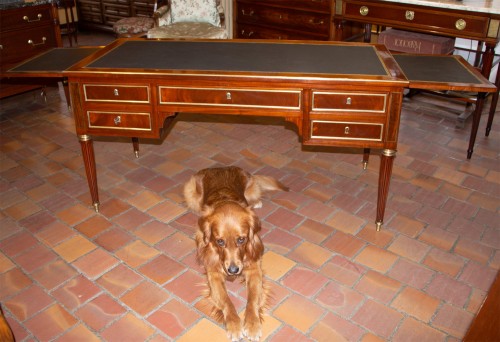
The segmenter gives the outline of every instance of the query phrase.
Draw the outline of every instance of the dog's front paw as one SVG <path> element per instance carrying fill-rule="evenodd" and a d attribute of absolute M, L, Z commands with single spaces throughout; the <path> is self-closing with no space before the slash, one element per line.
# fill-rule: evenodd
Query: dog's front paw
<path fill-rule="evenodd" d="M 259 202 L 254 203 L 252 207 L 254 209 L 262 208 L 263 204 L 262 201 L 257 201 Z"/>
<path fill-rule="evenodd" d="M 260 319 L 257 317 L 246 317 L 244 325 L 244 333 L 248 340 L 253 342 L 254 341 L 259 341 L 262 336 L 262 325 Z"/>
<path fill-rule="evenodd" d="M 226 321 L 226 326 L 227 334 L 228 338 L 232 341 L 238 341 L 243 338 L 243 332 L 240 319 L 239 316 L 235 315 L 235 317 L 229 318 Z"/>

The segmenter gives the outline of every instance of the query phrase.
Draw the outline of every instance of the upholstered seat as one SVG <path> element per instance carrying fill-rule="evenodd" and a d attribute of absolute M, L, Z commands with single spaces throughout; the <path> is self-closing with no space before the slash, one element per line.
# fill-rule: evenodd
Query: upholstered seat
<path fill-rule="evenodd" d="M 165 26 L 157 27 L 150 29 L 147 33 L 147 38 L 175 38 L 194 39 L 198 38 L 217 39 L 227 39 L 228 35 L 225 28 L 217 27 L 207 23 L 180 22 Z"/>
<path fill-rule="evenodd" d="M 140 33 L 146 34 L 150 29 L 154 27 L 154 19 L 146 17 L 130 17 L 121 19 L 114 23 L 113 27 L 113 31 L 115 32 L 118 37 L 130 37 L 142 34 Z"/>
<path fill-rule="evenodd" d="M 198 0 L 192 4 L 190 1 L 169 0 L 168 5 L 162 6 L 155 11 L 153 17 L 155 22 L 154 27 L 147 32 L 147 38 L 154 38 L 191 39 L 201 38 L 210 39 L 228 39 L 228 34 L 225 26 L 224 17 L 224 9 L 220 3 L 220 0 Z"/>

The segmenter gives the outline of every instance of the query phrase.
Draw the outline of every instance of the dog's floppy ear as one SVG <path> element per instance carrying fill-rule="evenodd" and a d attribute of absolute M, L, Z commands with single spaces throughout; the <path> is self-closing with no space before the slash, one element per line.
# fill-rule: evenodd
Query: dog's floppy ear
<path fill-rule="evenodd" d="M 198 247 L 198 249 L 206 247 L 210 242 L 211 237 L 212 233 L 211 224 L 210 220 L 206 217 L 202 217 L 198 219 L 199 230 L 199 234 L 197 234 L 197 239 L 196 239 Z"/>
<path fill-rule="evenodd" d="M 259 218 L 253 213 L 249 216 L 249 232 L 248 241 L 246 245 L 246 254 L 251 260 L 256 261 L 261 257 L 264 251 L 264 246 L 260 237 L 258 233 L 261 229 L 261 223 Z"/>

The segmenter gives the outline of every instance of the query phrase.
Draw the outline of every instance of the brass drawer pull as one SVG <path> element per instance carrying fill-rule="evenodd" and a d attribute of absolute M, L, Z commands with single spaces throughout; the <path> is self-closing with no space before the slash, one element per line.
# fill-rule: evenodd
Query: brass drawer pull
<path fill-rule="evenodd" d="M 115 88 L 113 92 L 114 94 L 114 96 L 119 96 L 119 90 Z"/>
<path fill-rule="evenodd" d="M 361 6 L 360 10 L 360 14 L 363 16 L 364 16 L 368 15 L 369 11 L 369 8 L 366 6 Z"/>
<path fill-rule="evenodd" d="M 344 133 L 345 135 L 349 135 L 350 131 L 350 130 L 349 126 L 346 126 L 344 130 Z"/>
<path fill-rule="evenodd" d="M 347 105 L 351 105 L 352 103 L 352 98 L 351 97 L 347 97 L 346 102 Z"/>
<path fill-rule="evenodd" d="M 247 37 L 251 37 L 254 33 L 255 32 L 251 31 L 247 34 Z M 243 36 L 245 36 L 245 31 L 246 30 L 242 29 L 241 34 Z"/>
<path fill-rule="evenodd" d="M 40 21 L 42 17 L 42 14 L 40 13 L 37 15 L 37 19 L 33 20 L 30 20 L 28 16 L 23 16 L 23 20 L 24 20 L 28 22 L 33 22 Z"/>
<path fill-rule="evenodd" d="M 310 18 L 309 23 L 317 25 L 323 25 L 324 23 L 324 21 L 323 20 L 319 20 L 311 19 Z"/>
<path fill-rule="evenodd" d="M 459 30 L 464 30 L 466 27 L 466 21 L 462 19 L 458 19 L 455 24 L 455 27 Z"/>
<path fill-rule="evenodd" d="M 231 100 L 232 98 L 231 93 L 230 92 L 226 92 L 226 98 L 227 100 Z"/>
<path fill-rule="evenodd" d="M 414 11 L 408 10 L 407 10 L 405 14 L 405 18 L 410 21 L 412 21 L 414 19 L 415 15 Z"/>
<path fill-rule="evenodd" d="M 114 118 L 114 123 L 116 126 L 120 125 L 121 121 L 121 117 L 119 115 Z"/>
<path fill-rule="evenodd" d="M 35 46 L 39 45 L 43 45 L 45 44 L 47 39 L 46 37 L 42 37 L 42 42 L 40 43 L 34 43 L 33 40 L 29 39 L 27 43 L 30 45 Z"/>

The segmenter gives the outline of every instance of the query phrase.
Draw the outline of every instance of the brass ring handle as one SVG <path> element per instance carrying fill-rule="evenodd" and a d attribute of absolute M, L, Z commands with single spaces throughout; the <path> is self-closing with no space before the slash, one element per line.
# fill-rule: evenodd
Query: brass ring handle
<path fill-rule="evenodd" d="M 458 19 L 455 24 L 455 27 L 459 30 L 464 30 L 466 27 L 466 21 L 462 19 Z"/>
<path fill-rule="evenodd" d="M 360 9 L 360 13 L 363 17 L 364 16 L 368 15 L 369 11 L 369 8 L 366 6 L 361 6 Z"/>
<path fill-rule="evenodd" d="M 119 115 L 114 118 L 114 123 L 116 126 L 120 125 L 121 121 L 121 117 Z"/>
<path fill-rule="evenodd" d="M 46 37 L 42 37 L 42 42 L 40 43 L 34 43 L 33 40 L 29 39 L 27 43 L 30 45 L 35 46 L 39 45 L 43 45 L 45 44 L 47 39 Z"/>
<path fill-rule="evenodd" d="M 33 20 L 30 20 L 28 16 L 23 16 L 23 20 L 24 20 L 28 22 L 33 22 L 40 21 L 42 17 L 42 14 L 40 13 L 37 15 L 37 19 Z"/>

